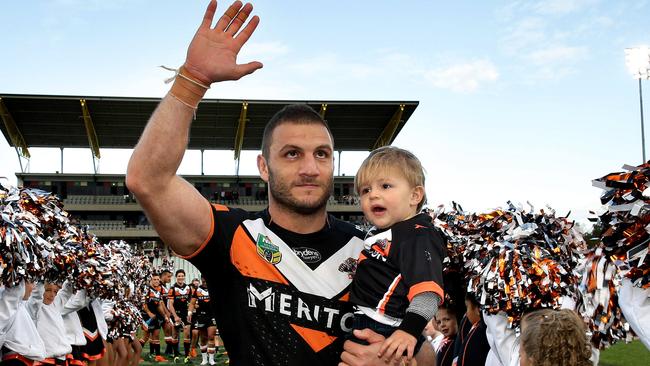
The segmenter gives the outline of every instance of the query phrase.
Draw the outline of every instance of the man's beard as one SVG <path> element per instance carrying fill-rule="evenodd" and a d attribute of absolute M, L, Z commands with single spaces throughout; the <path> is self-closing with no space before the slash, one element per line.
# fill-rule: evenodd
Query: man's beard
<path fill-rule="evenodd" d="M 333 179 L 331 179 L 327 182 L 322 196 L 314 201 L 307 201 L 307 202 L 296 199 L 291 193 L 291 185 L 281 181 L 274 179 L 274 175 L 269 168 L 269 186 L 270 194 L 273 198 L 275 203 L 291 211 L 304 215 L 311 215 L 326 207 L 328 201 L 333 191 Z M 307 184 L 316 182 L 312 180 L 303 180 L 299 182 L 302 183 Z"/>

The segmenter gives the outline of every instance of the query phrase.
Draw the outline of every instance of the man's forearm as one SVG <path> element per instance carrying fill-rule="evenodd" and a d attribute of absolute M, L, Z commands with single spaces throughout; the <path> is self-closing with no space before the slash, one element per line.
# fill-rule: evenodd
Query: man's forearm
<path fill-rule="evenodd" d="M 194 110 L 168 94 L 160 103 L 151 117 L 133 153 L 128 165 L 126 181 L 129 188 L 136 196 L 145 195 L 149 192 L 156 192 L 169 185 L 170 180 L 174 178 L 183 157 L 189 137 L 189 130 Z"/>

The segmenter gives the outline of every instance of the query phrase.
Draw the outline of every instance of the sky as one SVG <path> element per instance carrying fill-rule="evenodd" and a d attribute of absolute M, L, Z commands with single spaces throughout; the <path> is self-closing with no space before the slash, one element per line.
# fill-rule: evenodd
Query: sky
<path fill-rule="evenodd" d="M 621 169 L 622 165 L 642 163 L 638 83 L 625 68 L 624 48 L 650 44 L 650 1 L 563 0 L 515 1 L 297 1 L 261 0 L 253 3 L 261 24 L 240 54 L 239 62 L 261 61 L 265 68 L 239 81 L 215 84 L 207 93 L 208 98 L 244 99 L 420 101 L 417 109 L 392 144 L 413 151 L 421 160 L 427 172 L 427 194 L 431 205 L 459 202 L 466 210 L 483 211 L 504 206 L 508 200 L 541 208 L 547 205 L 582 222 L 591 210 L 600 210 L 600 190 L 591 186 L 591 180 Z M 158 65 L 176 67 L 183 63 L 186 49 L 201 20 L 208 1 L 76 0 L 1 2 L 0 6 L 0 34 L 4 35 L 0 61 L 0 94 L 40 94 L 94 96 L 163 97 L 170 86 L 162 81 L 171 75 Z M 30 173 L 60 171 L 60 150 L 31 148 Z M 64 173 L 93 172 L 91 153 L 89 149 L 64 149 Z M 15 150 L 0 136 L 0 174 L 14 184 L 20 168 Z M 125 173 L 130 150 L 101 150 L 100 173 Z M 235 174 L 232 151 L 205 153 L 206 174 Z M 366 154 L 345 152 L 341 156 L 342 173 L 353 175 Z M 189 150 L 178 173 L 200 174 L 199 152 Z M 239 174 L 257 174 L 254 150 L 242 154 Z M 643 82 L 644 91 L 650 101 L 650 81 Z M 218 14 L 230 4 L 220 1 Z"/>

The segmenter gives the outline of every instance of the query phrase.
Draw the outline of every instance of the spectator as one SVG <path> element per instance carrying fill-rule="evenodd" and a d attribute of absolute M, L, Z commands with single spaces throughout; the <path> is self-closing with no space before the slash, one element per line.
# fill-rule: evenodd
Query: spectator
<path fill-rule="evenodd" d="M 528 314 L 522 320 L 522 330 L 520 344 L 520 365 L 525 366 L 591 366 L 591 349 L 587 339 L 586 332 L 582 321 L 575 312 L 567 309 L 558 310 L 548 309 L 543 309 Z"/>

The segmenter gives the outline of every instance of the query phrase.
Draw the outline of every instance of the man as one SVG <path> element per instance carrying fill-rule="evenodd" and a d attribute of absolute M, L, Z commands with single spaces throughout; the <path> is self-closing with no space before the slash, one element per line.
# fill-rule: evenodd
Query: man
<path fill-rule="evenodd" d="M 207 88 L 214 82 L 238 79 L 263 67 L 259 62 L 236 64 L 236 56 L 260 22 L 256 15 L 244 26 L 252 10 L 252 5 L 235 1 L 211 28 L 217 2 L 212 1 L 189 47 L 186 60 L 168 95 L 163 99 L 151 118 L 129 162 L 126 183 L 143 207 L 162 240 L 181 256 L 192 261 L 207 279 L 217 324 L 233 365 L 330 365 L 339 363 L 345 333 L 350 329 L 352 312 L 347 300 L 352 268 L 345 266 L 356 259 L 363 245 L 359 230 L 326 214 L 326 203 L 332 192 L 333 172 L 333 140 L 326 122 L 309 107 L 291 106 L 280 112 L 267 125 L 263 138 L 262 154 L 256 160 L 261 177 L 269 186 L 269 207 L 261 213 L 250 213 L 220 205 L 212 205 L 190 184 L 175 174 L 187 145 L 192 117 Z M 347 343 L 343 361 L 351 365 L 372 361 L 384 363 L 376 355 L 383 337 L 364 330 L 358 337 L 370 340 L 371 346 Z M 314 263 L 305 263 L 293 250 L 305 247 L 318 251 L 321 259 Z"/>
<path fill-rule="evenodd" d="M 160 275 L 157 273 L 153 273 L 150 280 L 146 295 L 146 299 L 143 305 L 144 312 L 143 317 L 145 321 L 146 328 L 143 334 L 143 338 L 140 342 L 143 346 L 148 339 L 150 343 L 150 358 L 158 362 L 163 362 L 167 360 L 160 354 L 160 345 L 159 334 L 160 330 L 165 324 L 170 322 L 168 317 L 166 308 L 163 299 L 163 294 L 164 290 L 160 282 Z"/>
<path fill-rule="evenodd" d="M 168 302 L 168 298 L 169 289 L 171 281 L 172 274 L 171 270 L 167 267 L 163 267 L 161 270 L 160 279 L 160 284 L 162 288 L 161 294 L 162 296 L 162 302 L 166 317 L 171 319 L 172 313 L 170 310 Z M 166 355 L 174 357 L 178 356 L 176 346 L 173 342 L 173 324 L 170 322 L 165 322 L 162 326 L 163 331 L 166 345 L 165 354 Z M 165 265 L 165 262 L 162 264 Z"/>
<path fill-rule="evenodd" d="M 189 307 L 188 318 L 192 323 L 194 328 L 198 330 L 200 337 L 200 347 L 202 359 L 201 366 L 206 364 L 215 365 L 217 360 L 215 360 L 217 345 L 218 347 L 216 322 L 212 310 L 210 295 L 204 276 L 201 276 L 201 284 L 193 294 Z M 198 336 L 196 341 L 199 341 Z M 191 346 L 196 346 L 196 343 Z M 196 314 L 194 317 L 192 314 Z"/>
<path fill-rule="evenodd" d="M 173 339 L 175 360 L 179 355 L 178 347 L 181 333 L 183 334 L 185 363 L 189 363 L 190 343 L 191 339 L 189 322 L 185 325 L 182 319 L 186 319 L 189 308 L 188 306 L 193 292 L 191 286 L 185 283 L 185 270 L 179 269 L 175 272 L 176 281 L 173 286 L 169 289 L 167 298 L 168 304 L 168 308 L 173 317 L 174 322 L 174 326 L 172 335 Z"/>

